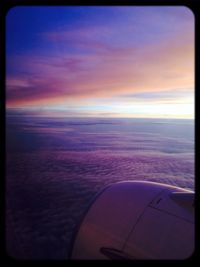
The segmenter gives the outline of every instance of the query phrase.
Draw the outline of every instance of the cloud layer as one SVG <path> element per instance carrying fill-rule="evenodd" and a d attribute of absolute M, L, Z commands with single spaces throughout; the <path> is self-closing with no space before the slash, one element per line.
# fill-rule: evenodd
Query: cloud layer
<path fill-rule="evenodd" d="M 13 257 L 23 259 L 66 259 L 74 229 L 87 208 L 88 204 L 96 193 L 107 185 L 118 181 L 129 180 L 143 180 L 166 183 L 186 188 L 194 189 L 194 126 L 192 121 L 176 120 L 155 120 L 95 119 L 66 119 L 19 116 L 10 114 L 7 120 L 7 137 L 6 149 L 7 153 L 6 178 L 6 201 L 7 253 Z"/>

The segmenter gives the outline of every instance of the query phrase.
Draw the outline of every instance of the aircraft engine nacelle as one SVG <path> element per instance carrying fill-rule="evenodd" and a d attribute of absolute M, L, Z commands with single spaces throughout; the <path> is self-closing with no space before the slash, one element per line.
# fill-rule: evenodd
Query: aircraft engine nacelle
<path fill-rule="evenodd" d="M 181 188 L 152 182 L 130 181 L 125 182 L 121 182 L 108 186 L 97 195 L 86 213 L 79 227 L 72 244 L 72 248 L 70 258 L 73 259 L 158 259 L 185 259 L 191 256 L 194 250 L 194 192 Z"/>

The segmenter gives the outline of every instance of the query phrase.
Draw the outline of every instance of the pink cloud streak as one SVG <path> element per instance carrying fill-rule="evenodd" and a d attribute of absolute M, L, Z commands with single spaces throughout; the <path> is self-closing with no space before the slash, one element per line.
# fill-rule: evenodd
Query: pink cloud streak
<path fill-rule="evenodd" d="M 79 42 L 79 47 L 88 48 L 96 50 L 95 52 L 76 54 L 62 53 L 62 55 L 40 56 L 31 55 L 18 56 L 12 61 L 13 67 L 17 66 L 29 74 L 8 76 L 6 82 L 6 92 L 7 106 L 25 106 L 34 103 L 43 103 L 47 104 L 64 102 L 70 100 L 77 100 L 81 98 L 90 98 L 112 96 L 120 94 L 169 90 L 176 88 L 194 88 L 194 49 L 193 40 L 187 40 L 187 33 L 180 39 L 170 39 L 168 43 L 150 45 L 144 48 L 136 47 L 118 48 L 101 42 L 96 40 L 90 40 L 89 31 L 81 34 L 87 37 Z M 43 34 L 52 40 L 71 38 L 76 38 L 77 34 L 67 33 L 68 34 L 51 32 Z"/>

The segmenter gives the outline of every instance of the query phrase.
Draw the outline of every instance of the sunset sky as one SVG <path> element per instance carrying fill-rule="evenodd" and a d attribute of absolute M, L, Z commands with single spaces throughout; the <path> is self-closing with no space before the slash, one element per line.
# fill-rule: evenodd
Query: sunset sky
<path fill-rule="evenodd" d="M 93 7 L 82 6 L 70 7 L 47 7 L 14 7 L 8 13 L 6 19 L 6 105 L 8 109 L 19 110 L 37 115 L 95 117 L 128 117 L 161 118 L 194 118 L 194 15 L 187 7 L 157 7 L 149 6 L 138 7 L 134 6 L 108 7 L 99 6 Z"/>

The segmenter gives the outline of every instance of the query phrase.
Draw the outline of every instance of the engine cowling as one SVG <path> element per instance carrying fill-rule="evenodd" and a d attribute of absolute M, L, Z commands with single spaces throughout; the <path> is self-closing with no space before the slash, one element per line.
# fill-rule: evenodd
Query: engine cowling
<path fill-rule="evenodd" d="M 185 259 L 191 256 L 194 250 L 194 192 L 186 189 L 159 183 L 135 181 L 128 181 L 126 182 L 120 182 L 109 186 L 104 189 L 96 196 L 85 215 L 72 243 L 72 248 L 70 258 L 73 259 Z"/>

